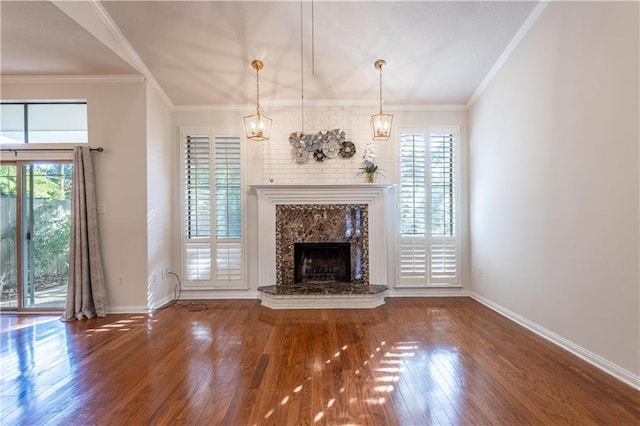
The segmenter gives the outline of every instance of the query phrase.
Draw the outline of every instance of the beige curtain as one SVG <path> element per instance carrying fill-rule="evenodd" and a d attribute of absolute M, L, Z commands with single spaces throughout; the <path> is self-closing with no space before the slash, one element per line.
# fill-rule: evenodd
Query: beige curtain
<path fill-rule="evenodd" d="M 99 245 L 94 173 L 90 147 L 84 147 L 76 146 L 74 150 L 74 165 L 72 187 L 72 225 L 70 243 L 70 263 L 66 307 L 63 319 L 67 321 L 75 319 L 91 318 L 95 316 L 106 317 L 104 278 Z"/>

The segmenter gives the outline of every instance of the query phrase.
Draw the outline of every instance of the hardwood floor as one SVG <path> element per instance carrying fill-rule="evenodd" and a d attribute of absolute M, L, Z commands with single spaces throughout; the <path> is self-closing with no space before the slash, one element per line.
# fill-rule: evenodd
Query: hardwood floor
<path fill-rule="evenodd" d="M 640 393 L 468 298 L 387 299 L 387 305 L 371 310 L 331 310 L 273 311 L 260 306 L 258 301 L 208 301 L 205 310 L 192 312 L 179 305 L 148 315 L 113 315 L 103 318 L 61 324 L 57 316 L 1 316 L 1 424 L 142 425 L 149 424 L 248 425 L 341 424 L 411 425 L 444 424 L 468 425 L 575 424 L 639 425 L 640 421 Z"/>

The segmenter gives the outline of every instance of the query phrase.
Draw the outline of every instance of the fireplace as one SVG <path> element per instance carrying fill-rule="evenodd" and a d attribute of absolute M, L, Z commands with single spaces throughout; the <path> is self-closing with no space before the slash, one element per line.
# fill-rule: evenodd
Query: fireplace
<path fill-rule="evenodd" d="M 364 184 L 280 185 L 275 184 L 251 185 L 258 197 L 258 289 L 261 293 L 262 304 L 275 309 L 326 308 L 370 308 L 384 304 L 384 293 L 393 270 L 388 269 L 388 259 L 395 254 L 388 251 L 389 227 L 385 225 L 386 221 L 394 218 L 394 197 L 386 195 L 392 193 L 393 184 Z M 294 243 L 319 243 L 337 242 L 350 244 L 351 282 L 318 282 L 295 283 Z M 357 224 L 357 211 L 360 211 L 360 233 Z"/>
<path fill-rule="evenodd" d="M 276 285 L 288 286 L 306 282 L 349 282 L 353 284 L 369 284 L 369 238 L 368 209 L 366 204 L 289 204 L 285 205 L 276 205 L 275 219 Z M 334 279 L 329 271 L 324 278 L 321 272 L 317 272 L 314 277 L 307 277 L 305 282 L 301 280 L 302 265 L 296 265 L 300 260 L 301 253 L 296 254 L 296 246 L 299 252 L 303 247 L 312 250 L 319 256 L 327 256 L 321 252 L 322 247 L 341 251 L 341 255 L 350 258 L 343 260 L 340 266 L 334 258 L 326 269 L 341 267 L 344 271 L 339 279 Z M 315 269 L 322 270 L 320 265 Z M 356 221 L 358 224 L 356 233 Z"/>
<path fill-rule="evenodd" d="M 322 283 L 351 282 L 351 260 L 350 243 L 334 242 L 329 242 L 325 243 L 294 243 L 294 283 Z"/>

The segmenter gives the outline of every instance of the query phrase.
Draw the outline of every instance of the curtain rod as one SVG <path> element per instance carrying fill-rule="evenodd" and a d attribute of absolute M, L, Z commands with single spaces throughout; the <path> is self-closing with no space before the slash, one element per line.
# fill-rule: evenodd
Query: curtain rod
<path fill-rule="evenodd" d="M 24 148 L 4 148 L 0 150 L 2 152 L 10 152 L 17 156 L 19 152 L 32 152 L 30 151 L 37 152 L 60 152 L 73 151 L 73 148 L 36 148 L 32 149 Z M 103 147 L 99 147 L 95 148 L 90 147 L 90 151 L 104 152 Z"/>

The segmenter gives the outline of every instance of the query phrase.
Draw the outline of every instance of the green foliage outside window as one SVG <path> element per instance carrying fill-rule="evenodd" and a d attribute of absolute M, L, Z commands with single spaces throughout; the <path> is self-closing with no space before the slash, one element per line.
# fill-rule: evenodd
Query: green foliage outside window
<path fill-rule="evenodd" d="M 36 287 L 48 287 L 55 283 L 66 282 L 69 268 L 69 246 L 71 223 L 71 215 L 70 202 L 73 165 L 69 164 L 36 164 L 22 166 L 27 169 L 33 167 L 33 236 L 34 252 L 33 265 L 35 272 Z M 0 280 L 4 299 L 7 293 L 14 293 L 17 286 L 16 220 L 17 186 L 17 175 L 20 169 L 15 165 L 2 165 L 0 169 L 0 201 L 1 205 L 0 238 Z M 27 178 L 23 183 L 28 191 Z"/>

